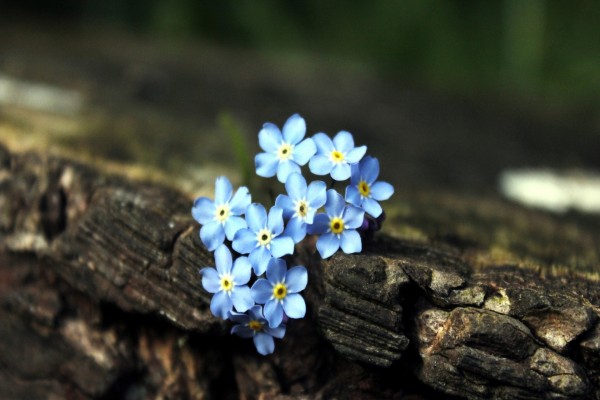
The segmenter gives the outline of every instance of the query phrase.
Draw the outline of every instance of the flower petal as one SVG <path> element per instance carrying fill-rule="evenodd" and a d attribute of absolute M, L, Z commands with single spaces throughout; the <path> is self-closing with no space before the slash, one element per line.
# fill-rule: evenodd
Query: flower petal
<path fill-rule="evenodd" d="M 304 317 L 306 313 L 306 306 L 305 302 L 303 298 L 300 294 L 296 293 L 292 293 L 287 295 L 283 301 L 283 309 L 285 313 L 289 318 L 293 318 L 295 319 Z"/>
<path fill-rule="evenodd" d="M 342 163 L 334 165 L 331 171 L 331 176 L 334 180 L 339 181 L 343 181 L 348 179 L 351 175 L 351 169 L 349 164 L 345 163 Z"/>
<path fill-rule="evenodd" d="M 354 142 L 352 134 L 346 131 L 339 131 L 333 139 L 333 143 L 336 149 L 343 153 L 347 153 L 354 148 Z"/>
<path fill-rule="evenodd" d="M 305 289 L 307 284 L 308 278 L 307 269 L 303 266 L 296 266 L 291 268 L 287 271 L 285 280 L 287 285 L 288 293 L 296 293 Z"/>
<path fill-rule="evenodd" d="M 205 245 L 209 251 L 214 251 L 218 246 L 222 244 L 225 238 L 225 234 L 222 224 L 216 221 L 214 221 L 207 224 L 203 225 L 200 231 L 200 236 L 201 240 Z"/>
<path fill-rule="evenodd" d="M 256 234 L 249 229 L 242 229 L 237 231 L 232 242 L 232 246 L 234 250 L 241 254 L 249 254 L 256 248 L 258 244 L 256 240 Z"/>
<path fill-rule="evenodd" d="M 305 165 L 315 154 L 317 150 L 316 146 L 312 138 L 307 138 L 295 146 L 293 151 L 292 158 L 297 164 L 301 165 Z"/>
<path fill-rule="evenodd" d="M 349 203 L 355 206 L 360 207 L 362 202 L 362 198 L 359 191 L 356 186 L 352 185 L 350 185 L 346 187 L 345 198 L 345 200 Z"/>
<path fill-rule="evenodd" d="M 361 209 L 352 205 L 348 205 L 345 210 L 343 216 L 344 224 L 346 229 L 355 229 L 361 226 L 364 220 L 364 211 Z"/>
<path fill-rule="evenodd" d="M 294 145 L 301 141 L 304 136 L 306 132 L 306 124 L 304 119 L 298 114 L 295 114 L 288 118 L 283 127 L 283 137 L 286 142 Z"/>
<path fill-rule="evenodd" d="M 335 253 L 339 248 L 340 244 L 340 240 L 337 235 L 331 233 L 327 233 L 321 236 L 320 236 L 318 240 L 316 245 L 320 255 L 324 259 L 329 257 Z"/>
<path fill-rule="evenodd" d="M 215 185 L 215 204 L 218 205 L 228 203 L 231 198 L 232 194 L 232 186 L 229 180 L 224 176 L 220 176 L 216 178 Z"/>
<path fill-rule="evenodd" d="M 361 177 L 371 186 L 376 180 L 380 172 L 380 168 L 378 159 L 370 156 L 365 156 L 361 161 L 359 166 L 360 172 Z"/>
<path fill-rule="evenodd" d="M 274 328 L 280 325 L 282 321 L 283 317 L 283 309 L 281 305 L 278 301 L 274 300 L 269 300 L 264 307 L 264 313 L 270 327 Z"/>
<path fill-rule="evenodd" d="M 231 273 L 232 261 L 232 256 L 230 251 L 226 245 L 222 244 L 215 249 L 214 255 L 217 272 L 221 275 L 227 274 Z"/>
<path fill-rule="evenodd" d="M 285 187 L 288 194 L 291 199 L 296 200 L 300 200 L 306 197 L 307 190 L 307 186 L 305 178 L 299 173 L 294 173 L 289 175 L 285 183 Z"/>
<path fill-rule="evenodd" d="M 258 353 L 262 355 L 268 355 L 273 353 L 275 348 L 274 341 L 273 337 L 268 334 L 263 332 L 260 332 L 253 336 L 253 341 Z"/>
<path fill-rule="evenodd" d="M 361 252 L 362 248 L 362 241 L 359 233 L 355 230 L 345 230 L 341 235 L 341 247 L 344 253 L 348 254 Z"/>
<path fill-rule="evenodd" d="M 257 233 L 262 229 L 266 227 L 267 223 L 267 213 L 263 205 L 256 203 L 251 203 L 248 207 L 246 211 L 246 220 L 248 224 L 249 229 L 255 233 Z"/>
<path fill-rule="evenodd" d="M 291 160 L 288 160 L 280 162 L 277 172 L 277 179 L 282 183 L 286 182 L 289 175 L 293 173 L 300 173 L 300 168 L 297 163 Z"/>
<path fill-rule="evenodd" d="M 243 186 L 238 188 L 238 189 L 229 203 L 230 209 L 233 215 L 240 215 L 246 212 L 246 208 L 251 204 L 251 195 L 247 187 Z"/>
<path fill-rule="evenodd" d="M 367 148 L 366 146 L 361 146 L 353 149 L 348 153 L 347 153 L 345 158 L 346 160 L 349 164 L 358 163 L 362 158 L 366 152 Z"/>
<path fill-rule="evenodd" d="M 271 254 L 276 258 L 283 257 L 281 256 L 292 254 L 294 251 L 294 242 L 292 238 L 287 236 L 280 236 L 275 238 L 271 242 Z"/>
<path fill-rule="evenodd" d="M 247 284 L 251 276 L 251 272 L 252 268 L 251 264 L 248 258 L 243 256 L 237 258 L 233 264 L 233 269 L 232 267 L 231 273 L 233 276 L 235 285 L 243 285 Z"/>
<path fill-rule="evenodd" d="M 267 226 L 273 235 L 278 235 L 282 233 L 284 228 L 283 219 L 283 209 L 277 206 L 273 206 L 269 211 L 267 222 Z"/>
<path fill-rule="evenodd" d="M 213 201 L 205 197 L 198 197 L 194 202 L 192 210 L 192 214 L 195 220 L 196 220 L 201 224 L 207 224 L 215 219 L 215 214 L 216 210 L 215 205 Z"/>
<path fill-rule="evenodd" d="M 325 204 L 326 200 L 326 186 L 325 182 L 321 181 L 312 181 L 308 186 L 306 193 L 306 198 L 311 208 L 317 209 L 321 207 Z"/>
<path fill-rule="evenodd" d="M 362 208 L 369 214 L 373 217 L 376 218 L 380 216 L 382 212 L 382 208 L 379 203 L 375 200 L 371 198 L 365 198 L 362 204 Z"/>
<path fill-rule="evenodd" d="M 263 247 L 264 246 L 260 246 L 252 251 L 249 256 L 249 259 L 253 267 L 253 269 L 256 275 L 262 275 L 265 271 L 267 267 L 268 263 L 272 257 L 270 251 Z"/>
<path fill-rule="evenodd" d="M 271 123 L 265 123 L 262 128 L 258 135 L 259 139 L 259 144 L 262 149 L 266 152 L 273 152 L 277 151 L 282 142 L 282 135 L 278 127 Z"/>
<path fill-rule="evenodd" d="M 327 192 L 327 200 L 325 204 L 325 210 L 330 217 L 337 217 L 341 216 L 344 210 L 346 203 L 344 199 L 338 192 L 333 189 L 329 189 Z"/>
<path fill-rule="evenodd" d="M 284 324 L 281 324 L 281 325 L 275 328 L 265 327 L 265 332 L 274 337 L 277 338 L 281 339 L 285 336 L 286 328 Z"/>
<path fill-rule="evenodd" d="M 264 320 L 264 317 L 262 309 L 263 307 L 259 305 L 256 305 L 249 309 L 247 314 L 248 316 L 248 320 L 252 319 L 257 320 Z"/>
<path fill-rule="evenodd" d="M 254 301 L 259 304 L 263 304 L 267 302 L 272 296 L 273 292 L 273 288 L 270 282 L 263 278 L 258 278 L 251 288 L 251 294 Z"/>
<path fill-rule="evenodd" d="M 326 156 L 317 154 L 311 158 L 309 164 L 309 168 L 312 173 L 316 175 L 325 175 L 329 174 L 333 166 L 332 161 Z"/>
<path fill-rule="evenodd" d="M 250 328 L 248 326 L 242 325 L 237 325 L 233 326 L 230 333 L 235 334 L 240 337 L 245 338 L 249 338 L 254 336 L 254 331 Z"/>
<path fill-rule="evenodd" d="M 223 319 L 227 319 L 231 310 L 233 305 L 229 296 L 226 292 L 220 291 L 215 294 L 211 300 L 210 309 L 213 314 L 214 315 Z"/>
<path fill-rule="evenodd" d="M 307 232 L 310 234 L 318 234 L 318 235 L 326 233 L 329 229 L 329 223 L 330 219 L 328 215 L 324 213 L 320 213 L 314 216 L 313 224 L 307 226 Z"/>
<path fill-rule="evenodd" d="M 247 228 L 247 224 L 244 218 L 236 216 L 230 216 L 227 220 L 224 227 L 225 233 L 228 240 L 232 241 L 236 234 L 239 230 Z"/>
<path fill-rule="evenodd" d="M 231 312 L 229 318 L 232 322 L 239 324 L 247 324 L 250 320 L 251 319 L 247 313 L 245 313 Z M 261 307 L 259 306 L 255 306 L 251 308 L 257 307 Z M 247 311 L 250 312 L 250 310 Z"/>
<path fill-rule="evenodd" d="M 239 312 L 245 312 L 253 306 L 256 305 L 252 297 L 250 288 L 245 285 L 243 286 L 238 286 L 234 288 L 231 293 L 231 300 L 235 309 Z"/>
<path fill-rule="evenodd" d="M 206 267 L 199 270 L 202 277 L 202 285 L 205 290 L 210 293 L 215 293 L 221 290 L 220 281 L 219 276 L 215 268 L 210 267 Z"/>
<path fill-rule="evenodd" d="M 290 237 L 296 243 L 300 242 L 306 235 L 306 225 L 303 220 L 297 217 L 293 217 L 295 218 L 290 219 L 286 226 L 284 231 L 284 235 Z"/>
<path fill-rule="evenodd" d="M 386 200 L 390 198 L 394 192 L 393 186 L 386 182 L 380 181 L 374 183 L 371 187 L 371 195 L 375 200 L 380 201 Z"/>
<path fill-rule="evenodd" d="M 257 175 L 268 178 L 273 176 L 277 173 L 279 164 L 279 160 L 276 155 L 269 153 L 260 153 L 255 156 L 255 166 Z"/>
<path fill-rule="evenodd" d="M 312 138 L 317 148 L 317 154 L 326 155 L 330 154 L 335 149 L 332 141 L 329 136 L 324 133 L 316 133 Z"/>
<path fill-rule="evenodd" d="M 294 205 L 293 201 L 289 198 L 289 196 L 281 194 L 282 195 L 278 195 L 275 201 L 275 205 L 279 207 L 283 210 L 283 217 L 287 219 L 289 219 L 294 213 Z"/>
<path fill-rule="evenodd" d="M 285 277 L 286 277 L 287 265 L 285 261 L 277 258 L 272 258 L 267 267 L 266 274 L 268 281 L 273 285 L 284 281 Z"/>
<path fill-rule="evenodd" d="M 351 176 L 350 181 L 351 185 L 356 186 L 359 184 L 361 177 L 361 171 L 359 167 L 359 166 L 362 162 L 361 160 L 361 163 L 357 164 L 352 164 L 351 167 Z"/>

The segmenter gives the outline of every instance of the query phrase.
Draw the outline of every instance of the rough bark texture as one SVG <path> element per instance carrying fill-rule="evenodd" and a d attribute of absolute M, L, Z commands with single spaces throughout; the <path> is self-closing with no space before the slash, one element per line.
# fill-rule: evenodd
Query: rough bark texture
<path fill-rule="evenodd" d="M 287 338 L 276 343 L 276 353 L 265 358 L 255 353 L 252 343 L 229 335 L 227 324 L 212 317 L 208 309 L 209 295 L 202 290 L 197 270 L 213 261 L 198 240 L 197 226 L 189 214 L 191 199 L 167 188 L 102 174 L 81 164 L 31 153 L 14 154 L 0 147 L 0 395 L 4 399 L 282 398 L 452 398 L 488 399 L 540 398 L 555 399 L 600 398 L 600 343 L 598 269 L 600 256 L 598 228 L 590 222 L 587 228 L 492 199 L 473 199 L 444 195 L 435 200 L 417 195 L 401 200 L 412 207 L 409 213 L 398 212 L 391 222 L 397 237 L 381 235 L 358 255 L 340 254 L 321 262 L 307 246 L 298 250 L 297 261 L 309 266 L 308 317 L 289 323 Z"/>

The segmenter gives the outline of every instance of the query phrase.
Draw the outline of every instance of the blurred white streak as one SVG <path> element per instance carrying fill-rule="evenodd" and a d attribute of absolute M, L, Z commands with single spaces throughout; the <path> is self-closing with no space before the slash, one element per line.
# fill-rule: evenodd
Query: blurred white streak
<path fill-rule="evenodd" d="M 46 112 L 71 116 L 75 115 L 83 108 L 84 102 L 84 96 L 79 92 L 45 84 L 24 81 L 16 79 L 4 74 L 0 74 L 0 104 L 16 106 Z"/>
<path fill-rule="evenodd" d="M 600 174 L 589 171 L 578 170 L 558 171 L 547 169 L 513 169 L 502 172 L 499 182 L 501 193 L 510 199 L 531 207 L 541 208 L 562 214 L 570 209 L 586 213 L 600 213 Z"/>

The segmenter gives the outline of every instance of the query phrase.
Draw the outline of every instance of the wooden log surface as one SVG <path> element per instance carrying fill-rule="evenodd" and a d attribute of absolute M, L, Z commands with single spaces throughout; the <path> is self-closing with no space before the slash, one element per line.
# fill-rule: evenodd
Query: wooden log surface
<path fill-rule="evenodd" d="M 214 263 L 198 239 L 198 227 L 190 215 L 191 199 L 171 188 L 110 175 L 73 161 L 32 152 L 16 154 L 0 146 L 0 394 L 0 398 L 15 399 L 277 398 L 467 398 L 472 399 L 507 398 L 587 399 L 600 398 L 600 343 L 598 269 L 600 265 L 600 233 L 594 221 L 580 224 L 495 199 L 425 193 L 405 196 L 393 203 L 388 234 L 382 233 L 358 255 L 339 254 L 322 262 L 309 245 L 298 248 L 296 261 L 309 267 L 308 317 L 289 323 L 286 339 L 277 342 L 275 354 L 265 357 L 256 354 L 251 342 L 228 335 L 229 324 L 212 317 L 208 308 L 210 296 L 202 289 L 197 269 Z"/>

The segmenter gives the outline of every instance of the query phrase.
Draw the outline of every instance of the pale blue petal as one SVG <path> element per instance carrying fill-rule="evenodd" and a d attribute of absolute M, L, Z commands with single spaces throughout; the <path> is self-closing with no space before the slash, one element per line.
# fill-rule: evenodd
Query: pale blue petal
<path fill-rule="evenodd" d="M 284 231 L 284 235 L 292 238 L 295 244 L 299 242 L 306 236 L 306 225 L 303 220 L 297 217 L 294 217 L 288 222 Z"/>
<path fill-rule="evenodd" d="M 216 178 L 215 187 L 215 204 L 218 205 L 228 203 L 231 198 L 232 194 L 232 186 L 229 180 L 225 176 L 221 176 Z"/>
<path fill-rule="evenodd" d="M 316 133 L 312 138 L 317 148 L 317 154 L 328 155 L 335 149 L 333 143 L 330 138 L 324 133 Z"/>
<path fill-rule="evenodd" d="M 333 139 L 333 143 L 336 149 L 341 152 L 345 154 L 352 150 L 354 147 L 354 142 L 352 134 L 346 131 L 339 131 Z"/>
<path fill-rule="evenodd" d="M 283 256 L 292 254 L 294 251 L 294 242 L 292 238 L 287 236 L 280 236 L 275 238 L 271 242 L 271 253 L 274 257 L 278 258 Z"/>
<path fill-rule="evenodd" d="M 359 191 L 356 186 L 350 185 L 346 188 L 345 196 L 345 200 L 349 203 L 358 207 L 361 206 L 362 200 L 362 196 L 361 196 Z"/>
<path fill-rule="evenodd" d="M 267 224 L 267 213 L 265 209 L 261 204 L 257 203 L 253 203 L 249 205 L 246 211 L 246 220 L 248 224 L 249 229 L 256 233 L 265 228 Z"/>
<path fill-rule="evenodd" d="M 268 178 L 274 176 L 277 172 L 279 164 L 279 160 L 276 155 L 269 153 L 260 153 L 255 156 L 255 166 L 257 175 Z"/>
<path fill-rule="evenodd" d="M 360 164 L 362 164 L 362 160 L 361 163 L 356 164 L 356 163 L 351 165 L 351 177 L 350 184 L 354 186 L 358 186 L 361 176 Z"/>
<path fill-rule="evenodd" d="M 382 208 L 379 204 L 378 202 L 371 198 L 365 198 L 363 201 L 362 208 L 369 214 L 373 217 L 376 218 L 380 216 L 382 212 Z"/>
<path fill-rule="evenodd" d="M 242 325 L 236 325 L 234 326 L 233 326 L 230 333 L 235 334 L 240 337 L 245 338 L 250 338 L 254 336 L 254 330 L 246 326 Z"/>
<path fill-rule="evenodd" d="M 258 245 L 256 238 L 256 234 L 249 229 L 242 229 L 237 231 L 232 242 L 232 246 L 234 250 L 241 254 L 248 254 L 252 252 Z"/>
<path fill-rule="evenodd" d="M 258 135 L 259 139 L 259 144 L 262 149 L 266 152 L 276 152 L 281 144 L 282 142 L 282 136 L 280 131 L 278 127 L 271 123 L 265 123 L 262 128 Z"/>
<path fill-rule="evenodd" d="M 325 182 L 321 181 L 313 181 L 308 185 L 306 197 L 309 204 L 311 208 L 317 209 L 321 207 L 325 204 L 326 200 L 326 186 Z"/>
<path fill-rule="evenodd" d="M 232 261 L 232 256 L 230 251 L 226 245 L 222 244 L 215 249 L 214 255 L 217 272 L 221 275 L 227 274 L 231 273 Z"/>
<path fill-rule="evenodd" d="M 305 317 L 306 311 L 306 305 L 304 300 L 300 294 L 296 293 L 292 293 L 287 295 L 283 301 L 283 309 L 285 313 L 288 317 L 296 319 Z"/>
<path fill-rule="evenodd" d="M 235 285 L 243 285 L 247 284 L 251 276 L 251 272 L 252 268 L 251 264 L 248 258 L 243 256 L 237 258 L 233 264 L 232 273 L 234 280 Z"/>
<path fill-rule="evenodd" d="M 295 145 L 303 138 L 306 132 L 306 124 L 304 119 L 298 114 L 295 114 L 288 118 L 283 127 L 283 137 L 287 143 Z"/>
<path fill-rule="evenodd" d="M 268 281 L 272 284 L 276 284 L 284 281 L 286 275 L 287 267 L 286 263 L 283 259 L 274 258 L 270 260 L 270 261 L 267 267 L 266 274 Z"/>
<path fill-rule="evenodd" d="M 344 210 L 346 203 L 344 199 L 338 192 L 333 189 L 329 189 L 327 192 L 327 200 L 325 204 L 325 209 L 328 215 L 332 217 L 337 217 L 341 216 L 341 215 Z"/>
<path fill-rule="evenodd" d="M 283 310 L 281 305 L 278 301 L 274 300 L 269 300 L 264 307 L 264 313 L 270 327 L 274 328 L 280 325 L 282 321 L 283 317 Z"/>
<path fill-rule="evenodd" d="M 362 158 L 366 152 L 367 148 L 366 146 L 361 146 L 353 149 L 345 156 L 346 161 L 350 164 L 358 163 Z"/>
<path fill-rule="evenodd" d="M 248 321 L 251 319 L 264 321 L 264 318 L 262 310 L 262 306 L 258 305 L 253 306 L 249 311 L 248 309 Z"/>
<path fill-rule="evenodd" d="M 275 328 L 266 327 L 265 330 L 266 333 L 276 338 L 282 339 L 285 335 L 286 329 L 285 325 L 281 325 Z"/>
<path fill-rule="evenodd" d="M 300 173 L 300 167 L 294 161 L 288 160 L 286 161 L 282 161 L 279 165 L 277 172 L 277 178 L 279 182 L 284 183 L 287 179 L 290 174 L 295 173 Z"/>
<path fill-rule="evenodd" d="M 316 245 L 320 255 L 324 259 L 329 257 L 335 253 L 339 248 L 340 244 L 340 240 L 337 235 L 331 233 L 327 233 L 321 236 L 320 236 L 318 240 Z"/>
<path fill-rule="evenodd" d="M 375 200 L 380 201 L 386 200 L 390 198 L 394 192 L 393 186 L 386 182 L 380 181 L 374 183 L 371 187 L 371 195 Z"/>
<path fill-rule="evenodd" d="M 252 251 L 249 256 L 249 259 L 253 267 L 253 269 L 256 275 L 261 275 L 265 272 L 268 263 L 272 257 L 270 251 L 263 246 L 259 246 L 259 247 Z"/>
<path fill-rule="evenodd" d="M 333 166 L 333 164 L 329 157 L 327 156 L 317 154 L 310 159 L 309 166 L 310 171 L 314 174 L 319 175 L 325 175 L 329 174 Z"/>
<path fill-rule="evenodd" d="M 259 332 L 253 337 L 253 341 L 258 353 L 262 355 L 268 355 L 273 353 L 275 347 L 274 343 L 274 339 L 269 335 L 263 332 Z"/>
<path fill-rule="evenodd" d="M 331 171 L 331 176 L 334 180 L 338 181 L 342 181 L 346 180 L 351 177 L 350 176 L 351 174 L 351 170 L 350 166 L 346 163 L 342 163 L 334 165 Z"/>
<path fill-rule="evenodd" d="M 195 220 L 204 225 L 214 220 L 216 211 L 215 205 L 213 201 L 205 197 L 200 197 L 195 200 L 192 210 L 192 214 Z"/>
<path fill-rule="evenodd" d="M 380 171 L 380 168 L 378 159 L 370 156 L 365 156 L 360 163 L 360 174 L 365 181 L 370 185 L 374 183 L 379 175 Z"/>
<path fill-rule="evenodd" d="M 269 230 L 272 234 L 277 235 L 282 234 L 284 226 L 283 221 L 283 209 L 277 206 L 273 206 L 269 211 L 267 222 L 267 226 Z"/>
<path fill-rule="evenodd" d="M 361 252 L 362 248 L 362 241 L 359 233 L 355 230 L 345 230 L 341 235 L 341 242 L 340 240 L 341 247 L 344 253 L 348 254 Z"/>
<path fill-rule="evenodd" d="M 208 267 L 204 267 L 200 271 L 202 278 L 202 285 L 205 290 L 210 293 L 215 293 L 221 290 L 220 280 L 219 276 L 217 272 L 214 268 Z"/>
<path fill-rule="evenodd" d="M 307 225 L 307 232 L 310 234 L 323 234 L 329 230 L 329 223 L 330 219 L 328 215 L 324 213 L 318 213 L 315 217 L 312 225 Z"/>
<path fill-rule="evenodd" d="M 226 292 L 220 291 L 215 294 L 211 300 L 210 309 L 213 314 L 214 315 L 223 319 L 227 319 L 231 310 L 233 305 L 229 296 Z"/>
<path fill-rule="evenodd" d="M 214 221 L 202 226 L 200 230 L 200 236 L 201 240 L 205 245 L 209 251 L 214 251 L 218 246 L 222 244 L 225 238 L 225 234 L 222 224 L 216 221 Z"/>
<path fill-rule="evenodd" d="M 307 186 L 305 178 L 299 173 L 295 173 L 289 175 L 285 183 L 285 187 L 288 194 L 290 198 L 296 201 L 305 198 L 307 191 Z"/>
<path fill-rule="evenodd" d="M 288 293 L 296 293 L 305 289 L 308 281 L 308 276 L 306 268 L 303 266 L 297 266 L 290 268 L 287 272 L 285 280 L 287 285 Z"/>
<path fill-rule="evenodd" d="M 232 290 L 231 295 L 231 300 L 235 309 L 239 312 L 245 312 L 249 309 L 255 304 L 251 294 L 251 291 L 249 287 L 244 285 L 245 286 L 237 286 Z"/>
<path fill-rule="evenodd" d="M 348 205 L 345 210 L 343 216 L 344 224 L 346 229 L 355 229 L 359 227 L 363 224 L 364 218 L 364 211 L 356 206 Z"/>
<path fill-rule="evenodd" d="M 282 195 L 278 195 L 275 201 L 275 205 L 279 207 L 283 210 L 283 216 L 285 219 L 289 219 L 294 213 L 295 212 L 294 208 L 294 204 L 292 200 L 286 195 L 284 195 L 280 194 Z"/>
<path fill-rule="evenodd" d="M 238 231 L 247 228 L 247 224 L 244 218 L 236 216 L 230 216 L 225 223 L 224 227 L 226 236 L 228 240 L 232 241 Z"/>
<path fill-rule="evenodd" d="M 300 165 L 304 165 L 316 154 L 317 148 L 312 138 L 308 138 L 295 146 L 294 151 L 292 155 L 293 160 Z"/>
<path fill-rule="evenodd" d="M 247 187 L 241 186 L 236 192 L 231 200 L 229 204 L 231 211 L 233 215 L 240 215 L 246 212 L 246 208 L 251 204 L 251 195 Z"/>
<path fill-rule="evenodd" d="M 313 224 L 315 215 L 317 211 L 317 209 L 315 208 L 309 208 L 309 209 L 304 219 L 304 222 L 307 224 Z"/>
<path fill-rule="evenodd" d="M 259 304 L 263 304 L 267 302 L 272 296 L 273 292 L 273 288 L 270 282 L 263 278 L 260 278 L 254 283 L 251 289 L 251 294 L 254 301 Z"/>

